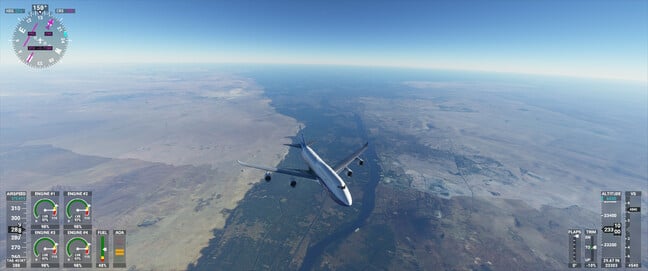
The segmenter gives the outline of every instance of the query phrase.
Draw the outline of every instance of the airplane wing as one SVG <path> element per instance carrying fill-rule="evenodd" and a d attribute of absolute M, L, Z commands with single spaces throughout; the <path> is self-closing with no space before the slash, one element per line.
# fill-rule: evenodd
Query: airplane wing
<path fill-rule="evenodd" d="M 339 174 L 341 172 L 352 162 L 367 149 L 368 145 L 368 141 L 359 149 L 347 157 L 339 163 L 333 167 L 334 171 Z"/>
<path fill-rule="evenodd" d="M 263 170 L 268 171 L 284 174 L 305 178 L 313 180 L 317 180 L 317 178 L 314 174 L 307 170 L 299 169 L 278 168 L 266 166 L 250 164 L 240 161 L 236 161 L 242 166 L 259 169 Z"/>

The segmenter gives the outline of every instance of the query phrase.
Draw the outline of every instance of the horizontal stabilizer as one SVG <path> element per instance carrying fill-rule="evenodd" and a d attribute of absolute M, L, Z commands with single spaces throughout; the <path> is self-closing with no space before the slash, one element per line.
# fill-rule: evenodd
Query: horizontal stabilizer
<path fill-rule="evenodd" d="M 301 148 L 302 147 L 298 144 L 283 144 L 283 145 L 297 148 Z"/>
<path fill-rule="evenodd" d="M 283 144 L 283 145 L 297 148 L 301 148 L 300 144 Z M 316 142 L 314 141 L 310 141 L 306 144 L 309 146 L 310 146 L 314 143 Z"/>

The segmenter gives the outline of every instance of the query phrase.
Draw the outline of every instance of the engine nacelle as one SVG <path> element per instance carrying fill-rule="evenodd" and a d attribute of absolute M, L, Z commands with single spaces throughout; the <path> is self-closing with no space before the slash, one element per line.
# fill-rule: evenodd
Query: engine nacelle
<path fill-rule="evenodd" d="M 361 167 L 364 163 L 364 160 L 363 160 L 359 158 L 357 158 L 358 162 L 358 163 Z"/>
<path fill-rule="evenodd" d="M 290 182 L 290 186 L 294 188 L 296 186 L 297 182 L 293 180 L 293 181 Z"/>
<path fill-rule="evenodd" d="M 347 168 L 346 170 L 347 172 L 347 176 L 350 177 L 352 176 L 353 172 L 351 169 Z"/>
<path fill-rule="evenodd" d="M 271 176 L 270 172 L 266 172 L 265 176 L 264 177 L 265 181 L 267 182 L 271 181 Z"/>

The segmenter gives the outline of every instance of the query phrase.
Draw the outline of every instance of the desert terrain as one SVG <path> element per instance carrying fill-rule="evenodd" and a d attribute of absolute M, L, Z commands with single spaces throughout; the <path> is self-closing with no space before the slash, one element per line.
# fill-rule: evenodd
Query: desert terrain
<path fill-rule="evenodd" d="M 127 264 L 135 270 L 181 270 L 198 258 L 200 249 L 206 245 L 213 229 L 223 227 L 228 214 L 251 186 L 264 173 L 259 171 L 242 171 L 235 161 L 239 159 L 270 165 L 277 164 L 287 152 L 285 136 L 295 135 L 299 124 L 293 119 L 276 113 L 263 94 L 263 89 L 251 80 L 233 75 L 203 70 L 177 70 L 172 67 L 147 69 L 131 67 L 89 73 L 81 70 L 65 71 L 54 76 L 46 72 L 4 78 L 0 82 L 0 185 L 3 190 L 93 190 L 94 229 L 127 229 Z M 26 86 L 13 82 L 39 79 Z"/>

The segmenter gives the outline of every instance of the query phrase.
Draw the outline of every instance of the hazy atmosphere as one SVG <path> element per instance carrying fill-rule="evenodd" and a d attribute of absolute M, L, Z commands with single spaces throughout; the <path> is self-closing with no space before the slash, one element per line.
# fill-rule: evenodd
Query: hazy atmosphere
<path fill-rule="evenodd" d="M 0 270 L 22 261 L 33 269 L 56 263 L 112 264 L 123 253 L 127 270 L 565 270 L 576 261 L 602 267 L 605 259 L 618 259 L 619 264 L 648 266 L 648 235 L 624 223 L 621 235 L 604 232 L 603 228 L 632 215 L 632 225 L 648 225 L 648 86 L 648 1 L 351 1 L 46 1 L 50 8 L 75 8 L 75 14 L 44 13 L 57 21 L 5 12 L 23 7 L 29 14 L 32 2 L 5 0 L 0 7 L 0 83 L 0 192 L 27 191 L 24 234 L 0 232 Z M 65 230 L 50 238 L 61 245 L 60 253 L 37 242 L 38 210 L 29 191 L 92 191 L 92 229 L 126 230 L 125 254 L 91 230 L 88 245 L 69 252 L 72 242 Z M 7 196 L 0 200 L 1 225 L 18 228 L 17 210 Z M 572 229 L 597 229 L 594 251 L 584 238 L 578 247 L 569 247 Z M 602 191 L 641 192 L 642 196 L 632 203 L 603 197 Z M 31 56 L 40 53 L 61 57 L 51 67 L 34 67 Z M 44 32 L 64 24 L 65 38 L 49 40 Z M 67 226 L 53 204 L 52 229 Z M 63 55 L 46 46 L 69 42 Z M 618 202 L 618 215 L 605 213 L 609 202 Z M 625 258 L 628 244 L 642 251 Z M 642 206 L 637 215 L 622 210 Z"/>

